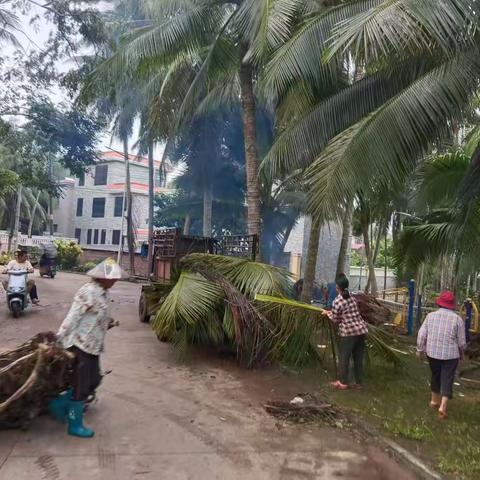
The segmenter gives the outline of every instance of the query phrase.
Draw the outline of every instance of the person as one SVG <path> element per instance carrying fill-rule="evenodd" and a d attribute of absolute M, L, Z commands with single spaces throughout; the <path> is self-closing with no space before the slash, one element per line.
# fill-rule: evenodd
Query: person
<path fill-rule="evenodd" d="M 11 260 L 4 269 L 3 273 L 7 273 L 10 271 L 26 270 L 29 273 L 34 273 L 34 269 L 32 265 L 28 259 L 28 255 L 26 251 L 20 249 L 15 252 L 16 259 Z M 34 279 L 27 279 L 27 287 L 32 303 L 36 305 L 39 301 L 37 288 Z M 3 286 L 6 291 L 8 287 L 8 282 L 4 280 Z"/>
<path fill-rule="evenodd" d="M 426 353 L 431 371 L 431 397 L 430 406 L 438 411 L 439 419 L 446 419 L 448 402 L 452 398 L 455 373 L 460 359 L 462 359 L 466 344 L 464 323 L 461 317 L 455 312 L 456 305 L 454 293 L 445 290 L 437 299 L 436 303 L 439 309 L 427 315 L 418 333 L 417 340 L 417 351 L 419 356 Z"/>
<path fill-rule="evenodd" d="M 57 334 L 58 345 L 69 350 L 75 355 L 72 380 L 72 389 L 52 400 L 49 407 L 50 413 L 59 420 L 65 419 L 65 412 L 68 418 L 68 434 L 88 439 L 94 435 L 94 431 L 83 426 L 84 403 L 100 384 L 101 379 L 99 357 L 104 350 L 105 332 L 114 325 L 109 312 L 109 289 L 124 276 L 121 268 L 113 259 L 107 259 L 88 272 L 92 280 L 81 287 L 76 294 L 72 305 Z"/>
<path fill-rule="evenodd" d="M 344 274 L 340 274 L 336 281 L 336 286 L 337 296 L 333 302 L 330 317 L 333 322 L 338 325 L 339 343 L 339 379 L 332 383 L 334 387 L 340 390 L 346 390 L 349 386 L 349 368 L 350 360 L 353 356 L 355 387 L 361 387 L 363 378 L 363 365 L 365 350 L 365 338 L 368 331 L 367 324 L 362 317 L 359 311 L 356 300 L 352 297 L 349 291 L 349 280 Z"/>

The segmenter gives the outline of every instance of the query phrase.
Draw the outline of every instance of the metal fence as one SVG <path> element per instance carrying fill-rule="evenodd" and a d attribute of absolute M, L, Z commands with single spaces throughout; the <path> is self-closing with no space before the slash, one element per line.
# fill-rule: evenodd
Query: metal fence
<path fill-rule="evenodd" d="M 19 234 L 17 238 L 13 237 L 11 243 L 11 248 L 15 248 L 15 247 L 20 245 L 25 246 L 39 246 L 43 244 L 51 242 L 53 238 L 53 240 L 62 240 L 75 243 L 79 243 L 77 239 L 65 237 L 56 236 L 52 237 L 48 236 L 36 236 L 28 237 L 27 235 Z M 9 233 L 5 231 L 0 231 L 0 251 L 6 251 L 8 247 L 9 241 Z"/>

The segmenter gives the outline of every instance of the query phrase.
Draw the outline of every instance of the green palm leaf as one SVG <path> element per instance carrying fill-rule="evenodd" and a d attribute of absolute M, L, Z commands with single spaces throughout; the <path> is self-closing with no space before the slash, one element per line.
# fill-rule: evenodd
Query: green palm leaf
<path fill-rule="evenodd" d="M 375 112 L 338 136 L 331 142 L 322 154 L 307 171 L 308 183 L 312 191 L 311 199 L 309 207 L 312 212 L 324 218 L 335 215 L 339 205 L 343 204 L 345 198 L 353 198 L 356 193 L 369 190 L 378 185 L 388 186 L 402 184 L 407 175 L 412 171 L 418 158 L 425 154 L 430 144 L 450 128 L 449 120 L 461 117 L 463 109 L 467 104 L 476 88 L 480 69 L 479 57 L 472 52 L 467 54 L 460 54 L 454 59 L 428 73 L 410 85 Z"/>

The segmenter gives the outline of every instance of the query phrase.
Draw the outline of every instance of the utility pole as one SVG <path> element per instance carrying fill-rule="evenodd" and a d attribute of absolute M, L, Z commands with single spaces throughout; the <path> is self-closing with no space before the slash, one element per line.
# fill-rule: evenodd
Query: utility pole
<path fill-rule="evenodd" d="M 18 188 L 15 214 L 14 229 L 14 240 L 13 245 L 12 245 L 14 249 L 17 249 L 19 244 L 18 240 L 19 236 L 20 218 L 21 209 L 22 197 L 22 188 L 21 184 Z"/>

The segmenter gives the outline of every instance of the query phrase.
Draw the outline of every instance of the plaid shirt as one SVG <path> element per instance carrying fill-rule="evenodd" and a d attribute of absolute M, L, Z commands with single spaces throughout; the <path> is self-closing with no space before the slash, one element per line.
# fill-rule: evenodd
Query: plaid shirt
<path fill-rule="evenodd" d="M 339 335 L 343 337 L 362 335 L 368 333 L 368 328 L 366 323 L 363 319 L 358 308 L 356 300 L 352 296 L 346 300 L 340 295 L 333 301 L 332 308 L 332 321 L 339 324 Z"/>
<path fill-rule="evenodd" d="M 466 344 L 465 337 L 465 327 L 462 318 L 452 310 L 441 308 L 438 310 L 428 314 L 419 331 L 417 339 L 417 351 L 426 353 L 428 357 L 440 360 L 454 359 L 459 358 Z"/>

